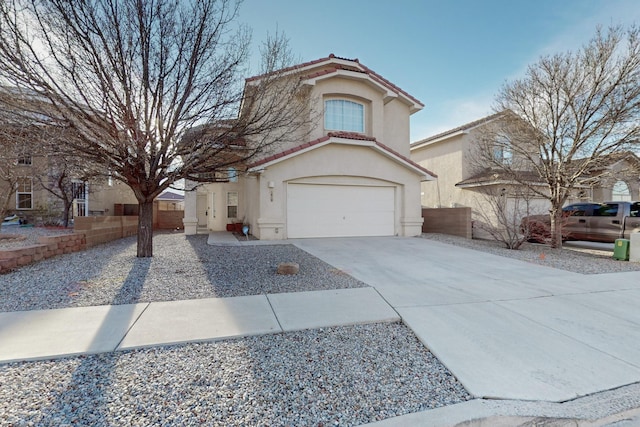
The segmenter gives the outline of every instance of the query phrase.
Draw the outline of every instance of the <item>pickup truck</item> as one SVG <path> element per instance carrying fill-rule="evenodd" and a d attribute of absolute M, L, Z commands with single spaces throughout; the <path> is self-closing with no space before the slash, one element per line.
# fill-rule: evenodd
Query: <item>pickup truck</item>
<path fill-rule="evenodd" d="M 640 232 L 640 202 L 628 201 L 613 202 L 597 203 L 587 202 L 571 204 L 563 208 L 562 228 L 563 240 L 581 240 L 603 242 L 614 242 L 619 238 L 628 238 L 632 232 Z M 531 240 L 542 241 L 549 236 L 550 218 L 545 215 L 534 215 L 523 219 L 523 230 L 529 224 Z"/>

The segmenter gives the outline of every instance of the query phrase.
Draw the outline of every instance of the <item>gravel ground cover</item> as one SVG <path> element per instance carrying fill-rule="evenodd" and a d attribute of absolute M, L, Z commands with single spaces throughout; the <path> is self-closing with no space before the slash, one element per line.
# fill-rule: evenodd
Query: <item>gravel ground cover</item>
<path fill-rule="evenodd" d="M 193 425 L 228 426 L 351 426 L 468 400 L 469 396 L 455 379 L 403 324 L 392 323 L 329 328 L 240 339 L 221 342 L 183 345 L 49 361 L 0 365 L 0 424 L 51 426 L 79 425 L 104 426 Z"/>
<path fill-rule="evenodd" d="M 552 249 L 546 245 L 526 243 L 518 250 L 508 250 L 495 241 L 474 239 L 467 239 L 455 236 L 434 233 L 422 234 L 423 238 L 494 254 L 564 270 L 585 274 L 597 274 L 633 271 L 640 271 L 640 263 L 612 260 L 612 251 L 594 250 L 565 247 L 561 249 Z"/>
<path fill-rule="evenodd" d="M 471 398 L 450 373 L 416 338 L 410 330 L 398 322 L 312 330 L 206 343 L 190 344 L 37 362 L 24 362 L 0 365 L 0 425 L 110 425 L 222 425 L 226 426 L 355 425 L 464 401 Z M 367 286 L 291 245 L 220 247 L 206 245 L 207 236 L 187 236 L 177 233 L 156 235 L 153 259 L 135 259 L 135 238 L 124 239 L 79 253 L 60 256 L 0 276 L 0 311 L 125 303 Z M 554 250 L 538 245 L 526 245 L 520 252 L 502 249 L 494 242 L 461 239 L 451 236 L 429 234 L 425 238 L 582 273 L 600 273 L 640 269 L 637 264 L 612 260 L 610 254 L 593 251 Z M 275 275 L 277 262 L 298 261 L 301 273 L 294 277 Z"/>
<path fill-rule="evenodd" d="M 207 246 L 207 235 L 186 236 L 181 233 L 159 233 L 154 238 L 154 256 L 150 258 L 136 258 L 136 238 L 132 237 L 97 246 L 84 251 L 60 256 L 29 265 L 0 276 L 0 312 L 130 303 L 255 295 L 259 294 L 363 287 L 368 286 L 292 245 L 228 246 Z M 276 269 L 279 262 L 297 262 L 300 266 L 300 272 L 296 276 L 277 275 Z"/>
<path fill-rule="evenodd" d="M 450 373 L 401 322 L 299 331 L 208 343 L 198 343 L 44 361 L 0 364 L 0 425 L 68 426 L 73 425 L 101 426 L 196 425 L 229 426 L 355 425 L 464 401 L 471 397 Z M 292 245 L 240 246 L 207 246 L 207 236 L 184 236 L 181 232 L 155 235 L 153 259 L 135 258 L 136 238 L 123 239 L 82 252 L 55 257 L 0 276 L 0 311 L 26 310 L 181 299 L 230 296 L 367 286 Z M 301 272 L 295 276 L 280 276 L 275 273 L 278 262 L 299 262 Z"/>

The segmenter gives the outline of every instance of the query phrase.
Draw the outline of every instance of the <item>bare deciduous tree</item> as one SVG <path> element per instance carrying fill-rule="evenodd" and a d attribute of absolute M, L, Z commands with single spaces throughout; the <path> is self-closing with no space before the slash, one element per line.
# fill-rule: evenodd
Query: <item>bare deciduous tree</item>
<path fill-rule="evenodd" d="M 523 243 L 531 239 L 534 230 L 530 230 L 527 224 L 522 224 L 522 218 L 538 213 L 532 203 L 533 193 L 525 187 L 516 187 L 488 186 L 479 191 L 481 200 L 478 204 L 485 209 L 474 209 L 474 226 L 487 233 L 494 240 L 502 244 L 508 249 L 518 250 Z"/>
<path fill-rule="evenodd" d="M 509 178 L 550 202 L 551 232 L 551 245 L 558 248 L 562 243 L 561 217 L 563 205 L 576 188 L 590 185 L 607 169 L 602 166 L 607 156 L 637 147 L 640 134 L 640 31 L 636 26 L 625 30 L 618 26 L 605 31 L 598 29 L 594 37 L 578 51 L 542 57 L 537 63 L 529 66 L 524 77 L 504 85 L 497 97 L 495 111 L 506 113 L 493 123 L 492 130 L 485 135 L 482 153 L 486 162 Z M 531 173 L 538 178 L 533 186 Z M 538 187 L 538 182 L 543 182 L 546 186 Z"/>
<path fill-rule="evenodd" d="M 71 210 L 74 202 L 77 198 L 84 198 L 84 194 L 75 194 L 78 188 L 84 189 L 84 185 L 78 186 L 77 183 L 83 183 L 96 176 L 95 170 L 86 171 L 80 166 L 80 162 L 74 162 L 70 158 L 53 155 L 47 157 L 48 162 L 47 171 L 37 176 L 37 181 L 40 187 L 56 199 L 58 199 L 62 205 L 61 214 L 62 212 L 61 224 L 65 227 L 69 226 Z"/>
<path fill-rule="evenodd" d="M 0 3 L 0 75 L 6 84 L 19 89 L 22 96 L 6 96 L 3 103 L 26 110 L 24 98 L 39 104 L 34 110 L 58 126 L 70 128 L 80 136 L 57 149 L 82 157 L 88 166 L 108 171 L 131 188 L 139 203 L 138 257 L 152 256 L 152 208 L 155 197 L 178 180 L 185 178 L 198 182 L 207 181 L 217 171 L 233 166 L 241 170 L 246 161 L 268 150 L 274 145 L 300 134 L 309 122 L 308 104 L 301 101 L 305 94 L 296 73 L 278 73 L 291 62 L 286 40 L 280 35 L 268 40 L 263 51 L 263 67 L 260 71 L 261 78 L 250 80 L 243 86 L 251 35 L 245 27 L 235 26 L 238 10 L 237 0 L 166 0 L 155 2 L 128 0 L 90 0 L 79 2 L 60 0 L 8 0 Z M 186 137 L 188 129 L 195 129 Z"/>

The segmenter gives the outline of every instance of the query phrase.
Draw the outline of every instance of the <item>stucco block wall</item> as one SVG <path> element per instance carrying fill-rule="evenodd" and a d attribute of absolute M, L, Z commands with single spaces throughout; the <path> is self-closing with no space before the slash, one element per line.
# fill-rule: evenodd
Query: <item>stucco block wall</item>
<path fill-rule="evenodd" d="M 427 233 L 439 233 L 453 235 L 463 237 L 468 239 L 472 238 L 472 215 L 471 208 L 465 207 L 463 208 L 435 208 L 437 209 L 425 208 L 422 209 L 422 214 L 424 221 L 422 228 L 422 232 Z"/>
<path fill-rule="evenodd" d="M 184 216 L 184 211 L 169 211 L 158 210 L 156 213 L 156 221 L 154 225 L 154 229 L 172 230 L 184 228 L 183 220 Z"/>
<path fill-rule="evenodd" d="M 79 217 L 74 220 L 74 230 L 85 234 L 87 246 L 89 247 L 108 242 L 125 237 L 133 236 L 137 234 L 138 216 L 100 216 L 96 217 Z"/>
<path fill-rule="evenodd" d="M 87 245 L 84 233 L 69 234 L 56 236 L 43 236 L 38 238 L 38 244 L 29 246 L 12 249 L 0 250 L 0 273 L 4 273 L 23 266 L 59 255 L 80 251 L 86 249 Z"/>

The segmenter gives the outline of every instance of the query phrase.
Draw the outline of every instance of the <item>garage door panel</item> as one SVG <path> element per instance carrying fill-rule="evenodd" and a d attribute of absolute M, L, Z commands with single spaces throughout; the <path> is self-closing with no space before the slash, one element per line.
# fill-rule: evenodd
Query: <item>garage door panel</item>
<path fill-rule="evenodd" d="M 288 238 L 311 237 L 372 236 L 393 235 L 395 218 L 395 187 L 352 186 L 344 185 L 289 184 L 287 188 L 287 214 Z"/>

